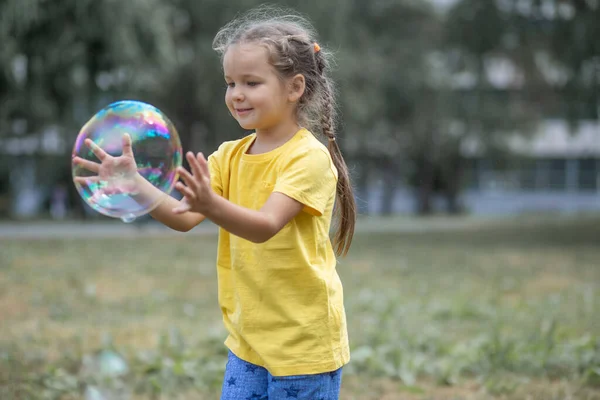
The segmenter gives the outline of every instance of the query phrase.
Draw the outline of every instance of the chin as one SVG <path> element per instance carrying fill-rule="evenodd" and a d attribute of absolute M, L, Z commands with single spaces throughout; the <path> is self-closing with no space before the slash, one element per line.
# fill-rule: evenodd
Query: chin
<path fill-rule="evenodd" d="M 239 123 L 240 127 L 246 130 L 253 130 L 257 129 L 256 123 L 255 125 L 254 123 L 247 121 L 242 121 L 238 120 L 238 125 Z"/>
<path fill-rule="evenodd" d="M 256 129 L 255 125 L 247 123 L 239 123 L 240 127 L 244 129 L 245 130 L 254 130 Z"/>

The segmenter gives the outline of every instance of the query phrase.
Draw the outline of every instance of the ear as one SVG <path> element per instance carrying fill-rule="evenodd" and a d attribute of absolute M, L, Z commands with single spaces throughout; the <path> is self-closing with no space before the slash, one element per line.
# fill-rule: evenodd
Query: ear
<path fill-rule="evenodd" d="M 288 91 L 288 100 L 291 102 L 296 102 L 300 99 L 303 94 L 305 90 L 306 85 L 305 78 L 302 74 L 297 74 L 289 80 Z"/>

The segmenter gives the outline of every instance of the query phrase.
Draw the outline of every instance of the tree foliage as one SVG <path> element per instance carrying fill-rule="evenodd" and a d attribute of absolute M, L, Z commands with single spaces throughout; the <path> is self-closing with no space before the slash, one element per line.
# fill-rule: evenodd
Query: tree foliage
<path fill-rule="evenodd" d="M 551 116 L 573 120 L 598 117 L 600 98 L 600 2 L 581 0 L 457 0 L 448 12 L 440 12 L 432 3 L 416 0 L 305 0 L 289 0 L 283 3 L 311 17 L 321 35 L 320 41 L 337 53 L 336 73 L 342 111 L 340 142 L 355 171 L 355 179 L 360 190 L 372 176 L 382 176 L 386 192 L 381 210 L 390 212 L 393 193 L 400 182 L 415 186 L 421 212 L 429 213 L 431 196 L 438 190 L 447 194 L 451 211 L 458 211 L 457 197 L 461 190 L 465 144 L 474 140 L 490 151 L 502 150 L 504 133 L 517 131 L 526 133 L 537 120 Z M 115 99 L 134 98 L 156 104 L 176 123 L 185 148 L 209 152 L 221 142 L 243 134 L 223 105 L 224 88 L 220 60 L 211 47 L 213 36 L 221 26 L 236 15 L 260 3 L 255 0 L 232 0 L 226 3 L 216 0 L 132 0 L 120 2 L 109 0 L 0 0 L 0 137 L 39 133 L 49 126 L 59 126 L 67 143 L 73 141 L 79 127 L 98 110 Z"/>

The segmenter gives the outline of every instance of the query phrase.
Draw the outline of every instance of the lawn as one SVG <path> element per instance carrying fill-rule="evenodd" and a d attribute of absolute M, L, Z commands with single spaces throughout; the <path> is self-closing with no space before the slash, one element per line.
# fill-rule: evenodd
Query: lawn
<path fill-rule="evenodd" d="M 600 400 L 600 216 L 519 218 L 498 221 L 460 220 L 364 220 L 350 254 L 338 267 L 344 286 L 353 359 L 344 372 L 342 399 L 479 400 L 489 399 Z M 100 239 L 6 240 L 0 242 L 0 399 L 80 399 L 95 400 L 182 399 L 218 399 L 226 354 L 222 343 L 225 337 L 217 303 L 215 261 L 216 236 L 209 234 Z"/>

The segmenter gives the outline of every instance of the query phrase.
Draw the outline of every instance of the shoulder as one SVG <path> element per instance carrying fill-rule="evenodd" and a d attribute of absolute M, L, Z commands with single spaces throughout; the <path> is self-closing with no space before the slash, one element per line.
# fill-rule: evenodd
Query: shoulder
<path fill-rule="evenodd" d="M 332 160 L 329 151 L 326 146 L 317 139 L 310 131 L 303 129 L 298 135 L 295 145 L 290 148 L 286 157 L 293 158 L 307 158 L 313 161 L 319 161 L 323 162 Z"/>
<path fill-rule="evenodd" d="M 320 141 L 317 138 L 313 133 L 306 129 L 302 129 L 298 134 L 298 139 L 297 144 L 294 148 L 298 150 L 320 150 L 324 153 L 329 154 L 327 147 Z"/>
<path fill-rule="evenodd" d="M 337 173 L 329 151 L 326 146 L 317 139 L 310 131 L 303 129 L 298 135 L 296 142 L 286 153 L 281 159 L 283 167 L 300 166 L 312 170 L 316 172 L 320 171 L 325 174 L 327 170 L 331 170 L 336 177 Z"/>

